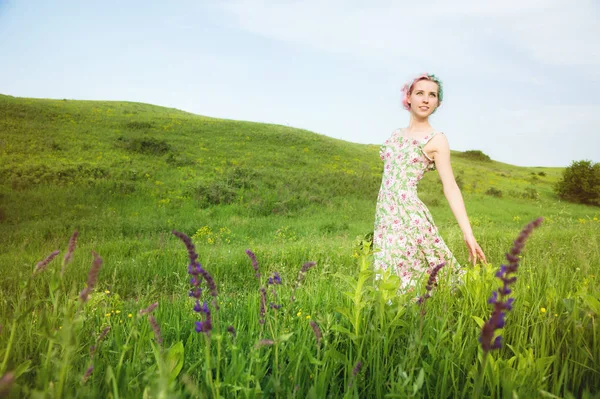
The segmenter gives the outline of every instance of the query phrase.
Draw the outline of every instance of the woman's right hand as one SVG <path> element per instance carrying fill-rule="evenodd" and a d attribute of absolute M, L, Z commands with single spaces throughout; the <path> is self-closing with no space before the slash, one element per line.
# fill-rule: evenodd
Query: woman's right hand
<path fill-rule="evenodd" d="M 469 252 L 469 256 L 468 261 L 473 263 L 474 267 L 479 257 L 484 263 L 488 263 L 487 262 L 485 255 L 482 249 L 477 242 L 474 236 L 471 234 L 464 237 L 465 243 Z"/>

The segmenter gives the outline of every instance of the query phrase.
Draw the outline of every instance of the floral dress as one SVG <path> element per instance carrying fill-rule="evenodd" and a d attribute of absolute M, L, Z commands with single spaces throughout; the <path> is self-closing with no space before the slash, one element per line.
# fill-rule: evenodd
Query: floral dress
<path fill-rule="evenodd" d="M 460 273 L 460 266 L 441 237 L 428 209 L 417 195 L 417 185 L 427 171 L 435 169 L 435 165 L 422 149 L 435 135 L 444 133 L 433 132 L 421 139 L 408 138 L 403 135 L 404 130 L 400 129 L 393 132 L 390 138 L 381 146 L 380 156 L 384 163 L 384 170 L 380 190 L 378 195 L 374 227 L 373 245 L 376 251 L 374 255 L 374 267 L 377 279 L 381 278 L 381 271 L 389 271 L 401 278 L 401 288 L 409 288 L 436 265 L 446 261 L 444 269 Z"/>

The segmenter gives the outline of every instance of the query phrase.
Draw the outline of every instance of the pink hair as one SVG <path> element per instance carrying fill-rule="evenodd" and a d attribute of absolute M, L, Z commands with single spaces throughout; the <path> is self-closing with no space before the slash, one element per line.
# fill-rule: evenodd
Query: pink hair
<path fill-rule="evenodd" d="M 410 110 L 409 97 L 412 91 L 414 86 L 418 81 L 423 80 L 428 80 L 433 82 L 437 84 L 441 92 L 441 83 L 434 75 L 426 73 L 422 73 L 410 82 L 405 84 L 402 89 L 403 96 L 402 97 L 402 102 L 403 106 L 406 110 Z M 441 103 L 442 98 L 440 94 L 439 102 Z"/>

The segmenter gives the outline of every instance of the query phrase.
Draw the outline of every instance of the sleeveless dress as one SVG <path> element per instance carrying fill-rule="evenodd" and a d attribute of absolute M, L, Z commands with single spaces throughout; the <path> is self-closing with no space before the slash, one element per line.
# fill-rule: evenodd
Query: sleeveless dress
<path fill-rule="evenodd" d="M 433 132 L 421 139 L 405 138 L 403 129 L 397 129 L 380 148 L 380 156 L 384 163 L 384 170 L 380 189 L 377 200 L 373 241 L 375 278 L 380 280 L 382 271 L 389 271 L 401 278 L 401 289 L 412 290 L 415 284 L 425 273 L 429 273 L 434 266 L 446 261 L 443 271 L 449 270 L 455 274 L 462 274 L 460 266 L 440 235 L 427 206 L 417 197 L 417 185 L 427 171 L 435 169 L 435 164 L 426 155 L 423 148 L 434 136 L 442 132 Z"/>

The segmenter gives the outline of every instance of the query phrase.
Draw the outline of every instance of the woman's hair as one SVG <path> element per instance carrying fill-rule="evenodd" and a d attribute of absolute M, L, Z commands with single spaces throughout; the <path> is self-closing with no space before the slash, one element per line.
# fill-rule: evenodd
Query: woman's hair
<path fill-rule="evenodd" d="M 443 88 L 441 80 L 433 74 L 423 73 L 410 81 L 404 85 L 402 89 L 403 95 L 402 102 L 403 106 L 406 110 L 410 110 L 410 104 L 408 103 L 409 97 L 412 91 L 414 86 L 418 81 L 423 80 L 428 80 L 433 82 L 438 85 L 438 103 L 441 104 L 443 97 Z"/>

